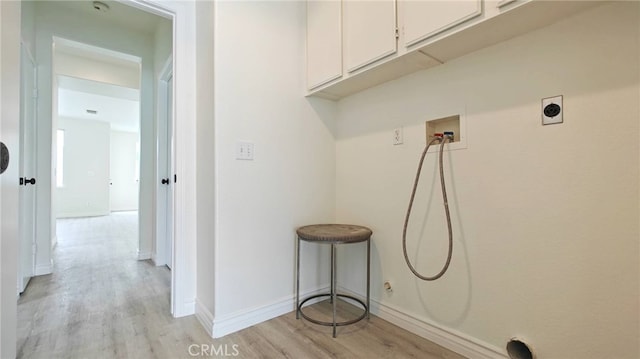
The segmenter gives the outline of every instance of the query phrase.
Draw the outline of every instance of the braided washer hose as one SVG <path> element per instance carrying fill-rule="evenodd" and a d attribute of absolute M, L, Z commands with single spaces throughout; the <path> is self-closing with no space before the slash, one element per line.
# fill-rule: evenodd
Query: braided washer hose
<path fill-rule="evenodd" d="M 416 277 L 426 281 L 432 281 L 442 277 L 447 270 L 451 262 L 453 246 L 453 241 L 452 228 L 444 178 L 443 163 L 444 144 L 452 139 L 448 136 L 444 136 L 444 138 L 440 137 L 435 138 L 429 142 L 422 153 L 419 163 L 410 199 L 409 204 L 404 223 L 402 239 L 403 254 L 406 262 L 409 268 Z M 420 274 L 413 266 L 410 261 L 407 253 L 406 240 L 406 236 L 409 219 L 411 213 L 413 202 L 415 197 L 424 160 L 430 146 L 434 143 L 440 141 L 439 166 L 440 180 L 448 230 L 448 241 L 449 245 L 447 258 L 446 262 L 440 272 L 433 276 L 425 276 Z"/>

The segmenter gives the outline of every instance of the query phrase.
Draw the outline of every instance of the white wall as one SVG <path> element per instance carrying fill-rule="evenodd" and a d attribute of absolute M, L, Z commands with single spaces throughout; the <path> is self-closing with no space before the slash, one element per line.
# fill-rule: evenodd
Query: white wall
<path fill-rule="evenodd" d="M 374 230 L 372 292 L 378 311 L 394 310 L 502 352 L 510 336 L 526 337 L 540 358 L 638 358 L 639 327 L 638 188 L 639 178 L 639 10 L 637 2 L 622 2 L 599 7 L 556 24 L 469 55 L 427 71 L 420 72 L 343 99 L 339 104 L 337 152 L 337 221 L 368 225 Z M 453 113 L 466 108 L 468 148 L 444 154 L 454 234 L 453 260 L 449 271 L 438 282 L 423 282 L 413 277 L 404 262 L 401 246 L 402 227 L 418 159 L 424 145 L 425 120 Z M 446 259 L 446 232 L 441 197 L 437 184 L 434 154 L 426 161 L 409 239 L 410 256 L 421 272 L 434 274 Z M 564 95 L 564 124 L 541 127 L 541 98 Z M 341 285 L 362 291 L 363 263 L 355 260 L 348 267 L 353 276 L 341 277 Z M 392 130 L 404 126 L 404 145 L 392 146 Z M 394 292 L 387 294 L 382 288 L 383 280 L 391 280 Z M 341 253 L 356 259 L 356 252 Z"/>
<path fill-rule="evenodd" d="M 56 170 L 49 153 L 52 143 L 51 130 L 57 126 L 53 122 L 51 97 L 52 79 L 52 56 L 51 44 L 54 35 L 63 38 L 133 55 L 142 58 L 141 103 L 141 138 L 140 209 L 140 240 L 139 251 L 142 258 L 150 256 L 153 224 L 153 190 L 155 145 L 153 137 L 154 121 L 153 38 L 152 34 L 140 33 L 121 27 L 115 27 L 107 21 L 77 14 L 67 8 L 61 9 L 53 2 L 38 2 L 36 6 L 36 58 L 39 68 L 39 86 L 40 95 L 38 109 L 38 180 L 40 184 L 37 202 L 37 230 L 38 252 L 36 258 L 36 268 L 51 268 L 51 258 L 49 249 L 49 242 L 55 234 L 55 221 L 50 221 L 51 217 L 50 207 L 55 186 L 50 180 L 50 173 Z M 40 269 L 40 274 L 46 273 Z"/>
<path fill-rule="evenodd" d="M 109 183 L 110 179 L 110 125 L 105 122 L 64 118 L 58 118 L 58 128 L 64 130 L 65 134 L 63 156 L 64 160 L 63 171 L 63 187 L 57 189 L 57 218 L 82 217 L 108 215 L 110 211 Z"/>
<path fill-rule="evenodd" d="M 125 66 L 98 60 L 56 51 L 56 74 L 91 80 L 130 88 L 140 89 L 140 70 L 138 66 Z"/>
<path fill-rule="evenodd" d="M 111 130 L 110 135 L 110 211 L 133 211 L 138 210 L 138 174 L 136 168 L 139 164 L 137 162 L 137 145 L 139 138 L 139 133 L 116 131 Z"/>
<path fill-rule="evenodd" d="M 208 190 L 198 193 L 199 222 L 214 219 L 214 224 L 198 223 L 198 243 L 207 249 L 199 261 L 213 254 L 214 268 L 198 263 L 198 300 L 202 299 L 215 318 L 214 331 L 218 336 L 258 321 L 293 310 L 295 227 L 311 223 L 333 221 L 335 213 L 335 145 L 332 133 L 333 117 L 324 115 L 334 104 L 304 97 L 304 69 L 305 3 L 292 1 L 215 2 L 215 10 L 205 5 L 198 8 L 214 13 L 214 28 L 204 27 L 208 32 L 214 31 L 215 73 L 215 93 L 200 81 L 210 81 L 214 74 L 205 71 L 198 84 L 198 141 L 198 179 L 204 181 L 199 191 L 210 184 L 208 177 L 215 172 L 215 193 Z M 305 251 L 306 275 L 301 279 L 305 290 L 328 282 L 328 258 L 318 259 L 316 247 Z M 235 160 L 236 141 L 249 141 L 255 143 L 255 159 L 251 161 Z M 201 103 L 213 98 L 215 129 L 210 126 L 212 105 Z M 211 51 L 203 50 L 204 56 L 211 60 Z M 239 323 L 249 313 L 249 320 Z M 215 162 L 210 160 L 213 149 Z M 205 38 L 198 38 L 201 45 Z"/>
<path fill-rule="evenodd" d="M 31 54 L 35 54 L 35 6 L 34 2 L 25 1 L 27 2 L 21 2 L 21 39 L 23 43 L 27 46 Z"/>
<path fill-rule="evenodd" d="M 162 69 L 162 67 L 167 59 L 172 55 L 173 45 L 172 46 L 173 39 L 173 35 L 172 31 L 173 29 L 173 25 L 171 21 L 164 21 L 159 24 L 154 34 L 154 68 L 157 75 Z"/>

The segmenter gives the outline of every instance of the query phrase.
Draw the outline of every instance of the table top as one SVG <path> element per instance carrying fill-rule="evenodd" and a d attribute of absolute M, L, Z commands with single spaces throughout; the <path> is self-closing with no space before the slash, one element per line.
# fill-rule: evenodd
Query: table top
<path fill-rule="evenodd" d="M 314 241 L 332 243 L 351 243 L 364 241 L 369 239 L 373 232 L 369 228 L 362 226 L 346 224 L 315 224 L 301 227 L 296 230 L 296 232 L 300 239 L 308 241 Z"/>

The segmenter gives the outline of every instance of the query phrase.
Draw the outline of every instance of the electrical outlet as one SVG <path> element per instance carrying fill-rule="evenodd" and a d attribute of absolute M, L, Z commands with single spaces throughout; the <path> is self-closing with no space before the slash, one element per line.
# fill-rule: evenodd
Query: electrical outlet
<path fill-rule="evenodd" d="M 554 124 L 558 124 L 563 122 L 563 110 L 562 95 L 558 96 L 547 98 L 542 99 L 542 124 L 545 125 Z"/>
<path fill-rule="evenodd" d="M 393 131 L 393 145 L 398 145 L 403 144 L 403 128 L 401 127 L 397 128 L 396 127 Z"/>

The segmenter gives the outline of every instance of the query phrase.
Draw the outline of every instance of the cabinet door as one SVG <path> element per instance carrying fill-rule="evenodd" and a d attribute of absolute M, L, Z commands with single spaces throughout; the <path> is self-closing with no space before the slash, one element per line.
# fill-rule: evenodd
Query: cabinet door
<path fill-rule="evenodd" d="M 400 0 L 403 14 L 403 26 L 404 42 L 406 47 L 411 46 L 421 41 L 453 27 L 482 13 L 482 7 L 481 0 Z"/>
<path fill-rule="evenodd" d="M 340 0 L 309 0 L 307 3 L 307 84 L 309 89 L 317 87 L 338 78 L 342 77 L 341 4 Z"/>
<path fill-rule="evenodd" d="M 396 9 L 395 0 L 345 0 L 343 4 L 344 10 L 344 55 L 347 72 L 353 72 L 378 60 L 395 53 L 397 48 L 396 29 Z"/>

